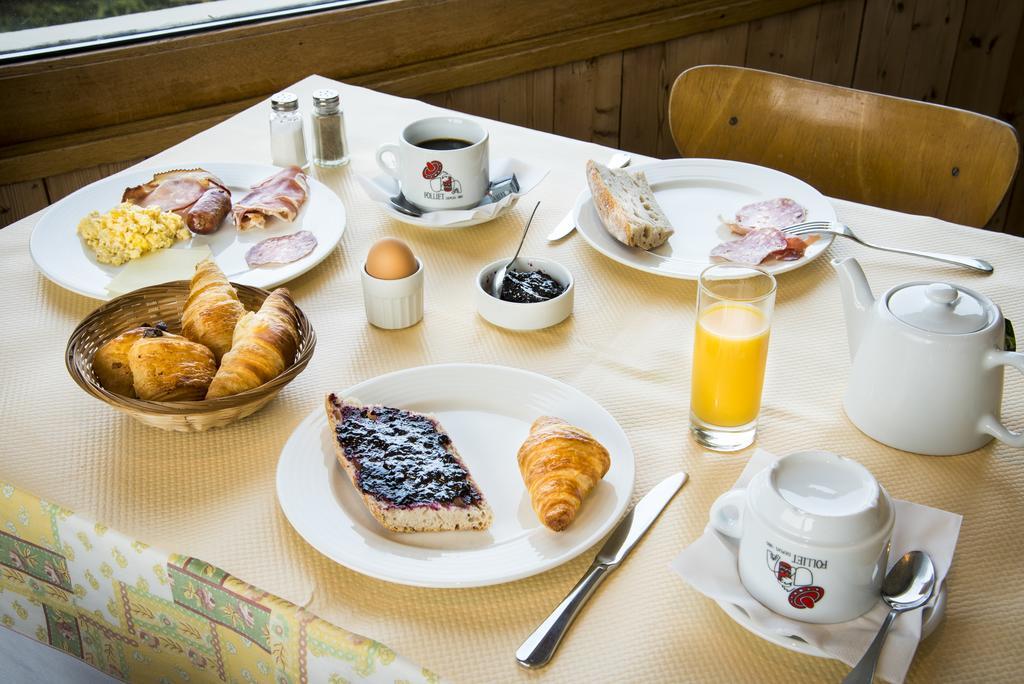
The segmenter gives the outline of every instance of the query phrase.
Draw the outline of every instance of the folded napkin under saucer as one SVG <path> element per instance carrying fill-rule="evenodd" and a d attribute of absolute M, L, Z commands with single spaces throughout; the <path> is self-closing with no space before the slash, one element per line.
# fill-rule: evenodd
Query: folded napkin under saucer
<path fill-rule="evenodd" d="M 670 564 L 690 585 L 713 600 L 738 606 L 746 612 L 753 627 L 762 632 L 797 636 L 826 654 L 851 666 L 855 665 L 866 651 L 889 611 L 882 601 L 867 613 L 851 621 L 835 624 L 812 624 L 789 619 L 769 610 L 750 595 L 741 582 L 737 566 L 737 545 L 708 526 L 702 535 L 679 554 Z M 936 566 L 936 597 L 951 566 L 962 519 L 960 515 L 901 500 L 894 500 L 896 519 L 891 544 L 890 565 L 907 551 L 918 549 L 927 552 Z M 899 615 L 889 632 L 875 676 L 898 684 L 903 681 L 921 638 L 923 609 Z M 765 450 L 756 450 L 732 489 L 744 488 L 756 473 L 769 466 L 777 459 Z"/>
<path fill-rule="evenodd" d="M 390 203 L 389 198 L 397 195 L 400 189 L 399 181 L 391 176 L 383 174 L 371 178 L 357 174 L 357 180 L 368 196 L 391 216 L 403 222 L 424 227 L 443 229 L 466 227 L 479 224 L 493 219 L 506 209 L 513 206 L 519 198 L 535 188 L 546 176 L 550 169 L 511 158 L 491 159 L 489 175 L 492 181 L 510 177 L 514 172 L 520 187 L 520 191 L 506 196 L 498 201 L 467 209 L 429 211 L 418 217 L 409 216 L 394 209 Z"/>

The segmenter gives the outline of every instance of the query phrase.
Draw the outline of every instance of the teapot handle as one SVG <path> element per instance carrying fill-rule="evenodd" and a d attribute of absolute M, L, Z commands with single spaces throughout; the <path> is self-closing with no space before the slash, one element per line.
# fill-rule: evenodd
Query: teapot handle
<path fill-rule="evenodd" d="M 984 432 L 1013 447 L 1024 448 L 1024 432 L 1013 432 L 1004 425 L 991 413 L 982 417 L 979 427 Z M 987 368 L 995 368 L 1001 366 L 1012 366 L 1024 374 L 1024 353 L 993 350 L 986 355 L 985 362 Z"/>

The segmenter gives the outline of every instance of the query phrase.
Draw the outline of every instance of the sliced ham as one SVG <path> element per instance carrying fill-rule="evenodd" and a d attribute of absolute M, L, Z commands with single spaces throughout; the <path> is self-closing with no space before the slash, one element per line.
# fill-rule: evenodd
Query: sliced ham
<path fill-rule="evenodd" d="M 268 238 L 257 243 L 246 252 L 245 257 L 246 261 L 250 268 L 271 264 L 284 264 L 293 262 L 311 253 L 317 244 L 317 239 L 311 232 L 303 230 L 290 235 Z"/>
<path fill-rule="evenodd" d="M 752 230 L 741 238 L 722 243 L 713 248 L 710 253 L 712 257 L 718 257 L 731 262 L 751 264 L 759 264 L 775 252 L 788 249 L 788 240 L 779 229 L 769 227 Z"/>
<path fill-rule="evenodd" d="M 771 228 L 782 229 L 803 222 L 806 216 L 806 209 L 793 200 L 788 198 L 778 198 L 746 205 L 738 210 L 734 222 L 726 222 L 732 232 L 740 235 L 744 235 L 753 230 L 764 228 Z"/>
<path fill-rule="evenodd" d="M 223 182 L 203 169 L 189 169 L 185 170 L 173 170 L 157 174 L 148 182 L 138 186 L 127 188 L 122 195 L 122 202 L 129 202 L 146 208 L 157 207 L 166 212 L 173 212 L 184 218 L 205 193 L 212 189 L 219 189 L 224 192 L 230 206 L 230 192 Z"/>
<path fill-rule="evenodd" d="M 308 182 L 306 176 L 297 165 L 285 169 L 253 186 L 248 194 L 234 205 L 233 212 L 236 225 L 240 231 L 255 228 L 262 228 L 265 224 L 267 217 L 276 217 L 288 222 L 294 221 L 308 194 Z"/>

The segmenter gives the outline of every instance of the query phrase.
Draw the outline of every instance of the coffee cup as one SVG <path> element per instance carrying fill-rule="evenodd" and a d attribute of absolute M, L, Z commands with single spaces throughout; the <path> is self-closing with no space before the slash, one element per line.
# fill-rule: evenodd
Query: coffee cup
<path fill-rule="evenodd" d="M 398 144 L 386 144 L 379 147 L 376 155 L 377 163 L 384 172 L 398 179 L 403 194 L 408 201 L 426 211 L 470 208 L 479 204 L 487 192 L 489 185 L 489 136 L 486 130 L 472 121 L 456 117 L 433 117 L 416 121 L 404 127 Z"/>
<path fill-rule="evenodd" d="M 826 624 L 850 621 L 877 605 L 887 564 L 895 514 L 891 498 L 864 466 L 850 459 L 820 450 L 789 454 L 755 475 L 745 489 L 734 489 L 721 496 L 711 507 L 710 522 L 716 531 L 739 542 L 738 568 L 741 581 L 750 594 L 767 608 L 786 617 L 806 622 Z"/>

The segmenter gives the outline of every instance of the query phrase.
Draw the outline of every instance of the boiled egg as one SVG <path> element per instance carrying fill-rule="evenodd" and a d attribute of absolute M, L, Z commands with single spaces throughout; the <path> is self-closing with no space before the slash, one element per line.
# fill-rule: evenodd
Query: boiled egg
<path fill-rule="evenodd" d="M 404 241 L 396 238 L 381 238 L 371 247 L 366 258 L 365 270 L 372 277 L 384 280 L 396 280 L 413 275 L 418 269 L 417 261 L 412 251 Z"/>

